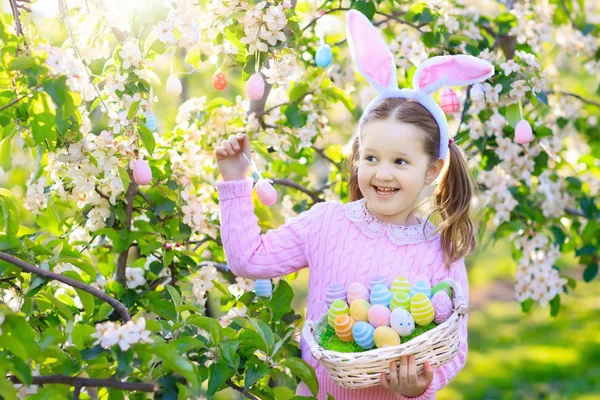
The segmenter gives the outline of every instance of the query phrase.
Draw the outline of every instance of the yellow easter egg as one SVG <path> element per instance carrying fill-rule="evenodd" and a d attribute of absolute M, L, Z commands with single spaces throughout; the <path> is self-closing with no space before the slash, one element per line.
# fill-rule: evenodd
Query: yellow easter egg
<path fill-rule="evenodd" d="M 371 306 L 371 304 L 365 300 L 360 298 L 353 301 L 350 306 L 350 316 L 354 318 L 357 321 L 361 321 L 368 322 L 368 312 Z"/>
<path fill-rule="evenodd" d="M 430 324 L 433 320 L 435 315 L 433 306 L 429 298 L 424 294 L 420 293 L 416 293 L 411 300 L 410 311 L 415 321 L 419 325 L 424 326 Z"/>
<path fill-rule="evenodd" d="M 331 327 L 335 327 L 335 320 L 338 316 L 343 315 L 347 315 L 349 312 L 349 308 L 346 302 L 338 299 L 333 302 L 330 307 L 328 313 L 328 322 Z"/>
<path fill-rule="evenodd" d="M 401 341 L 399 334 L 392 328 L 388 326 L 381 326 L 376 328 L 374 334 L 374 341 L 377 348 L 379 348 L 400 345 Z"/>
<path fill-rule="evenodd" d="M 408 294 L 410 290 L 410 283 L 405 277 L 401 276 L 395 279 L 391 286 L 390 291 L 394 294 L 400 293 L 404 292 Z"/>
<path fill-rule="evenodd" d="M 339 338 L 341 340 L 345 342 L 349 342 L 353 341 L 353 337 L 352 330 L 354 326 L 356 321 L 351 316 L 347 315 L 339 315 L 335 320 L 335 327 L 334 327 L 336 334 Z"/>

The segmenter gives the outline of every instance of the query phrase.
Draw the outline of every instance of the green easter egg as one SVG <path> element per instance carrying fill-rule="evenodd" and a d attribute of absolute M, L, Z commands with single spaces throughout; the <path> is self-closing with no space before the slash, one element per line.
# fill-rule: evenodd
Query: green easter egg
<path fill-rule="evenodd" d="M 453 297 L 453 292 L 452 288 L 448 283 L 444 282 L 440 282 L 434 286 L 431 291 L 432 298 L 436 292 L 441 290 L 445 291 L 448 295 L 451 300 Z"/>
<path fill-rule="evenodd" d="M 409 292 L 399 292 L 394 294 L 390 304 L 390 308 L 393 312 L 394 309 L 399 307 L 404 309 L 408 311 L 410 308 L 410 297 L 408 293 Z"/>
<path fill-rule="evenodd" d="M 333 302 L 330 307 L 328 313 L 328 322 L 330 326 L 335 327 L 335 320 L 338 316 L 343 315 L 349 315 L 349 308 L 346 302 L 342 300 L 338 299 Z"/>

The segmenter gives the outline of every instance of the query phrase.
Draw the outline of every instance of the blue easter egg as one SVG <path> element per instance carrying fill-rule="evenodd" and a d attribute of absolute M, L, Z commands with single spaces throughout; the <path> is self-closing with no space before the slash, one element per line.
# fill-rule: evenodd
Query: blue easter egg
<path fill-rule="evenodd" d="M 332 62 L 332 50 L 330 46 L 326 44 L 322 44 L 318 49 L 315 55 L 315 59 L 316 65 L 322 68 L 327 68 Z"/>
<path fill-rule="evenodd" d="M 146 122 L 145 124 L 150 131 L 155 131 L 157 128 L 157 119 L 155 114 L 153 112 L 151 115 L 146 117 Z"/>
<path fill-rule="evenodd" d="M 417 280 L 412 286 L 410 290 L 410 297 L 412 298 L 415 294 L 419 293 L 423 294 L 429 298 L 431 298 L 431 287 L 428 281 L 422 280 Z"/>
<path fill-rule="evenodd" d="M 382 305 L 389 307 L 391 301 L 392 295 L 391 291 L 383 284 L 376 284 L 371 291 L 370 296 L 370 300 L 372 306 L 377 304 Z"/>
<path fill-rule="evenodd" d="M 257 296 L 262 297 L 270 297 L 272 293 L 272 284 L 270 279 L 259 279 L 255 281 L 255 292 Z"/>
<path fill-rule="evenodd" d="M 381 276 L 375 276 L 371 278 L 368 283 L 368 288 L 369 292 L 372 290 L 375 285 L 379 284 L 383 285 L 387 287 L 387 280 L 385 277 Z"/>
<path fill-rule="evenodd" d="M 375 328 L 370 324 L 366 322 L 360 321 L 355 323 L 352 330 L 352 334 L 356 343 L 362 348 L 367 350 L 371 349 L 375 346 L 374 339 L 374 334 Z"/>

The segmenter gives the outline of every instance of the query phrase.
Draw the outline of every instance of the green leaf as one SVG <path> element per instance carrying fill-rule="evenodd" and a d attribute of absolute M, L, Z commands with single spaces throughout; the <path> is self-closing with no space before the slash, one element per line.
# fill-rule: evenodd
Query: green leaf
<path fill-rule="evenodd" d="M 8 172 L 12 167 L 12 158 L 11 154 L 12 146 L 11 147 L 12 140 L 12 136 L 6 136 L 0 143 L 0 167 L 4 172 Z"/>
<path fill-rule="evenodd" d="M 305 113 L 301 112 L 297 105 L 294 104 L 287 107 L 284 112 L 288 122 L 291 126 L 297 128 L 301 127 L 305 125 L 307 120 L 307 116 Z"/>
<path fill-rule="evenodd" d="M 0 348 L 8 351 L 23 360 L 26 361 L 30 358 L 26 346 L 22 342 L 20 337 L 18 337 L 18 332 L 17 332 L 11 330 L 7 332 L 2 334 L 0 342 Z M 9 330 L 3 326 L 3 330 Z"/>
<path fill-rule="evenodd" d="M 556 317 L 557 316 L 560 309 L 560 295 L 558 294 L 550 301 L 551 311 L 551 315 L 552 317 Z"/>
<path fill-rule="evenodd" d="M 535 97 L 541 102 L 546 105 L 548 105 L 548 99 L 546 94 L 545 91 L 543 91 L 539 93 L 535 93 Z"/>
<path fill-rule="evenodd" d="M 132 120 L 136 115 L 139 109 L 139 107 L 141 100 L 140 100 L 133 102 L 128 111 L 127 119 L 130 120 Z"/>
<path fill-rule="evenodd" d="M 155 147 L 155 141 L 154 136 L 152 132 L 146 125 L 140 123 L 139 125 L 138 123 L 138 131 L 144 145 L 144 146 L 148 151 L 151 156 L 154 151 Z"/>
<path fill-rule="evenodd" d="M 251 364 L 247 367 L 245 375 L 244 388 L 247 390 L 255 383 L 263 377 L 269 373 L 270 369 L 269 367 L 263 364 Z"/>
<path fill-rule="evenodd" d="M 292 310 L 291 305 L 294 295 L 293 291 L 289 284 L 284 280 L 280 280 L 277 289 L 273 293 L 272 297 L 270 300 L 270 307 L 273 313 L 272 321 L 276 321 L 280 320 L 282 316 L 286 314 Z"/>
<path fill-rule="evenodd" d="M 32 117 L 30 123 L 35 145 L 46 143 L 53 149 L 57 136 L 55 121 L 56 112 L 54 103 L 49 101 L 50 97 L 46 92 L 37 92 L 30 103 L 29 114 Z"/>
<path fill-rule="evenodd" d="M 71 336 L 73 343 L 79 349 L 83 349 L 85 348 L 95 341 L 95 340 L 91 335 L 96 332 L 95 328 L 89 325 L 74 325 Z"/>
<path fill-rule="evenodd" d="M 210 396 L 214 395 L 224 383 L 234 375 L 235 371 L 231 370 L 227 363 L 221 360 L 221 361 L 211 364 L 209 368 L 209 377 L 207 394 Z"/>
<path fill-rule="evenodd" d="M 35 58 L 31 57 L 19 57 L 15 59 L 9 64 L 9 65 L 7 69 L 10 71 L 20 70 L 20 71 L 37 66 L 37 63 Z"/>
<path fill-rule="evenodd" d="M 218 321 L 212 318 L 210 318 L 200 315 L 192 315 L 187 318 L 186 323 L 196 326 L 205 330 L 211 334 L 212 341 L 216 344 L 220 341 L 222 334 L 222 328 Z"/>
<path fill-rule="evenodd" d="M 170 285 L 167 285 L 166 287 L 170 294 L 172 299 L 173 299 L 174 304 L 179 305 L 181 302 L 181 296 L 178 292 L 176 288 Z"/>
<path fill-rule="evenodd" d="M 0 223 L 4 222 L 0 227 L 6 232 L 7 236 L 11 237 L 16 238 L 19 227 L 19 214 L 18 210 L 16 206 L 15 199 L 14 195 L 9 191 L 0 187 L 0 209 L 1 209 L 3 218 L 0 219 Z"/>
<path fill-rule="evenodd" d="M 506 119 L 507 121 L 513 129 L 515 129 L 517 124 L 521 119 L 520 113 L 519 106 L 518 104 L 512 104 L 506 108 Z"/>
<path fill-rule="evenodd" d="M 528 313 L 531 309 L 533 305 L 534 302 L 533 299 L 529 298 L 527 299 L 521 303 L 523 312 Z"/>
<path fill-rule="evenodd" d="M 268 350 L 269 354 L 274 344 L 274 340 L 273 333 L 270 327 L 266 323 L 259 319 L 252 318 L 248 318 L 254 329 L 259 335 L 265 346 Z"/>
<path fill-rule="evenodd" d="M 32 381 L 32 377 L 31 370 L 27 363 L 22 360 L 18 358 L 13 358 L 11 361 L 12 365 L 9 370 L 22 382 L 27 385 L 31 385 Z"/>
<path fill-rule="evenodd" d="M 586 269 L 585 269 L 583 274 L 583 278 L 585 282 L 590 282 L 597 276 L 599 268 L 597 263 L 593 263 L 588 265 L 587 265 Z"/>
<path fill-rule="evenodd" d="M 598 250 L 595 246 L 591 244 L 587 244 L 587 245 L 577 250 L 576 251 L 576 256 L 578 257 L 582 255 L 591 255 L 596 254 Z"/>
<path fill-rule="evenodd" d="M 353 114 L 355 108 L 354 103 L 351 97 L 346 92 L 335 86 L 330 86 L 330 87 L 322 89 L 323 92 L 332 98 L 337 101 L 341 101 L 343 105 L 347 108 L 350 113 Z"/>
<path fill-rule="evenodd" d="M 174 321 L 177 319 L 177 313 L 175 307 L 173 303 L 167 300 L 163 299 L 155 299 L 150 302 L 149 311 L 155 312 L 157 314 L 161 317 L 167 320 Z"/>
<path fill-rule="evenodd" d="M 281 365 L 290 369 L 292 374 L 300 378 L 306 385 L 310 389 L 314 396 L 317 396 L 319 390 L 319 386 L 315 372 L 313 368 L 303 360 L 299 358 L 294 357 L 290 357 L 285 359 L 280 362 L 280 366 Z"/>

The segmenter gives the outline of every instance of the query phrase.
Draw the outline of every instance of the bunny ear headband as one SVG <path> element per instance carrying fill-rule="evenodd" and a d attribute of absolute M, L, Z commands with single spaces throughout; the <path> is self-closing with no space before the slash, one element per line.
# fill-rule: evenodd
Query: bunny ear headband
<path fill-rule="evenodd" d="M 360 132 L 364 121 L 364 117 L 384 99 L 396 97 L 409 99 L 418 102 L 432 114 L 438 125 L 440 133 L 440 142 L 439 157 L 445 159 L 447 155 L 449 143 L 448 125 L 444 112 L 438 103 L 433 99 L 432 94 L 443 86 L 464 86 L 483 81 L 491 77 L 494 73 L 494 68 L 492 64 L 482 59 L 467 55 L 440 56 L 432 57 L 419 66 L 413 78 L 413 89 L 399 89 L 396 74 L 396 68 L 393 56 L 379 32 L 361 12 L 351 9 L 347 14 L 346 34 L 351 55 L 359 72 L 379 94 L 371 101 L 363 112 L 359 122 L 358 136 L 360 144 Z"/>

